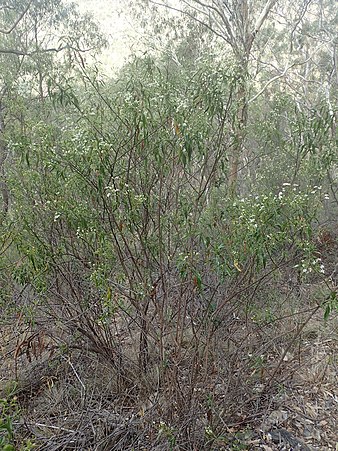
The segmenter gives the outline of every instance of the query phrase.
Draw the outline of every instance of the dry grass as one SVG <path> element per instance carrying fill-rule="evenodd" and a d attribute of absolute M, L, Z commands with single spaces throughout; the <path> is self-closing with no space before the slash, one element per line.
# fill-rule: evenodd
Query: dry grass
<path fill-rule="evenodd" d="M 337 367 L 337 319 L 332 316 L 326 324 L 322 318 L 323 312 L 307 296 L 315 291 L 313 286 L 303 287 L 302 299 L 284 291 L 285 302 L 273 302 L 272 286 L 267 286 L 255 295 L 259 301 L 249 314 L 231 315 L 210 337 L 207 330 L 198 335 L 199 343 L 190 327 L 186 329 L 179 348 L 175 347 L 174 334 L 168 334 L 167 347 L 167 362 L 165 366 L 159 364 L 154 340 L 150 349 L 150 363 L 145 375 L 136 370 L 138 337 L 123 338 L 128 363 L 123 374 L 100 354 L 91 352 L 90 344 L 78 346 L 74 336 L 66 336 L 63 330 L 61 341 L 56 325 L 48 331 L 38 325 L 27 327 L 20 320 L 3 328 L 1 334 L 1 397 L 8 396 L 14 380 L 17 380 L 15 395 L 21 410 L 14 420 L 15 436 L 18 444 L 31 436 L 38 450 L 170 450 L 288 449 L 286 444 L 274 443 L 275 436 L 267 434 L 271 430 L 286 429 L 315 450 L 334 449 L 336 438 L 337 404 L 338 394 L 336 385 Z"/>

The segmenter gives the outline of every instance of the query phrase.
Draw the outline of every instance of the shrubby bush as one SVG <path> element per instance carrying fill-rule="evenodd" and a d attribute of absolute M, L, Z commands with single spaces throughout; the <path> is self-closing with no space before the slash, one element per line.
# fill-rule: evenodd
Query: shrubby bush
<path fill-rule="evenodd" d="M 274 298 L 269 299 L 269 309 L 260 306 L 256 297 L 263 282 L 291 267 L 299 284 L 305 275 L 323 270 L 313 239 L 313 227 L 325 195 L 319 187 L 297 183 L 288 173 L 276 178 L 277 182 L 254 185 L 249 176 L 239 191 L 249 194 L 235 196 L 227 191 L 228 156 L 233 144 L 232 124 L 234 119 L 232 91 L 236 85 L 236 72 L 230 68 L 208 67 L 210 62 L 201 60 L 194 73 L 183 71 L 180 77 L 170 77 L 161 64 L 146 59 L 135 61 L 121 73 L 121 79 L 113 86 L 93 81 L 86 100 L 67 87 L 61 97 L 63 105 L 67 96 L 68 116 L 73 122 L 57 125 L 39 121 L 26 135 L 12 135 L 9 147 L 13 160 L 9 181 L 13 200 L 10 219 L 17 260 L 11 271 L 12 282 L 19 287 L 28 287 L 30 301 L 18 307 L 31 324 L 48 323 L 52 335 L 60 344 L 60 353 L 73 349 L 86 349 L 98 355 L 111 365 L 118 384 L 116 391 L 134 393 L 142 385 L 144 393 L 151 393 L 156 384 L 169 404 L 162 408 L 164 425 L 193 410 L 210 409 L 199 388 L 212 373 L 221 381 L 234 384 L 228 402 L 235 408 L 238 397 L 244 397 L 249 406 L 253 396 L 259 396 L 258 369 L 266 365 L 259 352 L 248 352 L 254 345 L 249 342 L 261 325 L 258 319 L 275 320 Z M 240 371 L 246 377 L 244 385 L 233 378 Z M 59 96 L 54 94 L 54 104 L 57 109 Z M 224 365 L 224 355 L 230 363 Z"/>

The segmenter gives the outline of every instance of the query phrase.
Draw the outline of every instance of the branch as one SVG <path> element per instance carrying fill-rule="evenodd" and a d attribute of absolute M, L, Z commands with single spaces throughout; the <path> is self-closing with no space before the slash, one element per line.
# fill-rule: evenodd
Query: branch
<path fill-rule="evenodd" d="M 256 22 L 254 28 L 254 34 L 256 35 L 259 31 L 261 27 L 266 19 L 267 16 L 272 8 L 277 2 L 279 0 L 268 0 L 266 4 Z"/>
<path fill-rule="evenodd" d="M 187 16 L 196 22 L 200 23 L 202 25 L 208 29 L 217 36 L 228 43 L 228 44 L 232 45 L 233 44 L 229 41 L 228 37 L 223 34 L 220 33 L 208 24 L 197 18 L 187 11 L 165 4 L 157 2 L 153 0 L 150 0 L 150 3 L 159 6 L 175 11 Z"/>
<path fill-rule="evenodd" d="M 303 7 L 303 9 L 300 14 L 300 15 L 293 28 L 290 35 L 291 39 L 291 51 L 292 49 L 293 43 L 293 39 L 294 33 L 295 33 L 298 26 L 304 17 L 306 13 L 309 6 L 313 0 L 308 0 Z"/>
<path fill-rule="evenodd" d="M 201 7 L 202 9 L 192 5 L 189 0 L 181 0 L 182 4 L 183 3 L 189 8 L 203 16 L 205 16 L 209 19 L 209 23 L 204 22 L 200 22 L 203 26 L 207 26 L 211 27 L 211 20 L 213 21 L 215 26 L 213 26 L 213 33 L 217 33 L 217 28 L 222 31 L 222 25 L 216 17 L 212 13 L 218 14 L 221 18 L 223 21 L 223 19 L 220 13 L 216 8 L 211 5 L 206 4 L 198 0 L 191 0 L 195 3 Z M 222 34 L 222 38 L 225 39 L 229 44 L 232 38 L 228 32 L 228 36 Z M 193 20 L 199 21 L 202 19 L 197 19 L 196 16 L 192 16 Z M 190 14 L 186 11 L 182 10 L 181 13 L 184 14 Z"/>
<path fill-rule="evenodd" d="M 279 79 L 285 76 L 287 72 L 293 65 L 292 66 L 286 67 L 282 73 L 274 77 L 267 82 L 264 86 L 255 96 L 248 100 L 248 104 L 249 104 L 256 100 L 260 95 L 264 93 L 264 92 L 270 84 Z"/>
<path fill-rule="evenodd" d="M 9 30 L 4 30 L 0 29 L 0 33 L 5 34 L 9 34 L 16 28 L 19 23 L 23 18 L 28 11 L 32 2 L 32 0 L 30 0 L 28 4 L 24 10 L 19 16 L 12 26 Z"/>
<path fill-rule="evenodd" d="M 248 100 L 248 104 L 252 103 L 254 101 L 262 94 L 263 94 L 267 87 L 272 83 L 280 78 L 284 77 L 289 70 L 294 67 L 297 66 L 306 64 L 311 58 L 312 60 L 313 55 L 310 55 L 307 59 L 301 62 L 296 62 L 292 64 L 289 66 L 285 67 L 284 71 L 280 74 L 274 77 L 267 82 L 264 86 L 255 96 Z"/>
<path fill-rule="evenodd" d="M 250 39 L 248 44 L 250 48 L 257 34 L 261 28 L 269 13 L 272 8 L 277 2 L 279 0 L 268 0 L 256 21 L 254 28 L 251 34 Z"/>
<path fill-rule="evenodd" d="M 42 50 L 37 50 L 30 52 L 22 50 L 10 49 L 1 49 L 0 47 L 0 54 L 10 54 L 18 56 L 32 56 L 39 53 L 44 53 L 53 52 L 57 53 L 69 47 L 67 46 L 59 48 L 50 48 Z"/>
<path fill-rule="evenodd" d="M 200 0 L 192 0 L 196 3 L 203 7 L 213 11 L 218 15 L 220 16 L 226 28 L 228 36 L 227 41 L 228 42 L 233 46 L 237 43 L 236 42 L 232 28 L 232 27 L 228 19 L 225 15 L 222 10 L 215 6 L 206 4 Z"/>
<path fill-rule="evenodd" d="M 84 49 L 76 48 L 69 45 L 64 45 L 64 46 L 57 48 L 52 48 L 40 49 L 29 52 L 30 51 L 11 49 L 1 49 L 0 47 L 0 54 L 10 54 L 18 56 L 33 56 L 37 54 L 46 53 L 53 53 L 51 52 L 58 53 L 67 49 L 82 53 L 90 51 L 93 48 Z"/>

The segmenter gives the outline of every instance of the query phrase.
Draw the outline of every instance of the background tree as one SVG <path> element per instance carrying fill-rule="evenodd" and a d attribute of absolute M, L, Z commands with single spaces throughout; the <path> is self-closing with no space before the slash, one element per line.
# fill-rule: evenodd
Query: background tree
<path fill-rule="evenodd" d="M 104 45 L 104 41 L 96 25 L 89 17 L 79 15 L 74 5 L 67 5 L 60 0 L 52 0 L 41 2 L 36 0 L 6 1 L 0 11 L 0 62 L 2 69 L 0 79 L 0 165 L 2 200 L 2 217 L 6 216 L 9 204 L 9 195 L 6 179 L 5 163 L 8 156 L 6 141 L 11 131 L 18 127 L 22 130 L 27 120 L 29 121 L 33 112 L 32 105 L 38 106 L 34 111 L 45 118 L 49 107 L 43 107 L 44 101 L 48 94 L 48 90 L 64 76 L 71 77 L 77 64 L 77 59 L 83 63 L 84 54 L 90 50 L 98 49 Z"/>
<path fill-rule="evenodd" d="M 251 54 L 256 37 L 263 26 L 277 0 L 269 0 L 262 4 L 255 1 L 255 5 L 246 0 L 236 0 L 227 2 L 221 1 L 205 1 L 193 0 L 178 3 L 150 1 L 148 6 L 155 5 L 182 13 L 184 17 L 196 22 L 209 30 L 213 36 L 221 40 L 231 52 L 236 73 L 237 85 L 235 97 L 236 97 L 237 110 L 233 122 L 234 144 L 228 155 L 230 159 L 228 181 L 230 192 L 235 192 L 236 188 L 240 162 L 243 151 L 248 115 L 248 106 L 250 67 Z"/>
<path fill-rule="evenodd" d="M 158 36 L 156 29 L 161 29 L 161 35 L 166 37 L 174 59 L 177 37 L 187 36 L 188 29 L 199 28 L 199 35 L 212 46 L 218 49 L 219 59 L 225 61 L 231 59 L 234 64 L 237 87 L 236 92 L 237 112 L 228 130 L 236 137 L 231 148 L 226 149 L 229 160 L 229 172 L 228 176 L 229 186 L 235 185 L 243 167 L 248 168 L 248 161 L 260 161 L 260 152 L 252 146 L 252 142 L 247 135 L 251 121 L 250 114 L 255 115 L 255 103 L 268 90 L 272 88 L 274 92 L 285 89 L 285 83 L 291 83 L 295 94 L 304 92 L 303 100 L 309 105 L 315 99 L 310 95 L 311 90 L 316 96 L 328 98 L 327 93 L 332 89 L 332 78 L 335 52 L 334 33 L 335 10 L 329 11 L 332 5 L 327 8 L 322 3 L 301 1 L 292 3 L 286 2 L 248 2 L 244 1 L 234 2 L 204 2 L 196 1 L 172 2 L 150 1 L 148 5 L 148 12 L 153 18 L 153 36 Z M 331 61 L 329 70 L 331 82 L 327 84 L 330 88 L 316 90 L 316 81 L 304 78 L 304 74 L 313 68 L 312 76 L 321 77 L 320 70 L 319 53 L 327 52 L 331 55 L 327 61 Z M 136 17 L 144 26 L 142 13 L 134 6 Z M 307 29 L 306 23 L 314 27 L 310 38 Z M 313 41 L 305 50 L 304 43 L 307 38 Z M 307 36 L 301 37 L 303 28 Z M 319 22 L 312 19 L 319 16 Z M 244 170 L 242 180 L 246 177 Z M 322 38 L 326 32 L 326 40 Z M 241 184 L 240 190 L 245 189 Z"/>

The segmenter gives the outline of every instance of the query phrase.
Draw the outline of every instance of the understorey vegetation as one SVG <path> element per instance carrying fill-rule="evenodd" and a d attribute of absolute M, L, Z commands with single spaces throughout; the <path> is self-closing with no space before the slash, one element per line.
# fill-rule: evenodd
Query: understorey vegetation
<path fill-rule="evenodd" d="M 0 7 L 0 60 L 6 69 L 0 77 L 0 160 L 2 204 L 0 231 L 0 307 L 1 317 L 0 448 L 4 450 L 179 450 L 334 449 L 337 358 L 338 210 L 338 160 L 336 136 L 336 103 L 337 61 L 332 22 L 327 18 L 325 40 L 314 18 L 330 17 L 331 5 L 314 5 L 309 18 L 297 2 L 291 38 L 296 50 L 288 48 L 288 27 L 272 29 L 284 2 L 266 2 L 274 12 L 257 35 L 257 47 L 224 49 L 215 31 L 204 27 L 198 15 L 204 3 L 187 16 L 188 8 L 199 1 L 183 2 L 182 10 L 160 16 L 155 6 L 149 8 L 171 43 L 133 57 L 111 78 L 98 64 L 86 62 L 83 52 L 109 45 L 93 21 L 82 19 L 75 7 L 56 2 L 20 1 Z M 276 66 L 264 66 L 260 57 L 272 60 L 278 50 L 282 62 L 293 58 L 284 74 L 275 75 Z M 294 420 L 297 412 L 312 420 L 313 427 Z M 49 44 L 42 36 L 46 26 L 55 36 Z M 136 3 L 129 13 L 138 19 L 142 13 Z M 239 24 L 237 4 L 233 1 L 233 23 Z M 179 29 L 179 13 L 189 21 Z"/>

